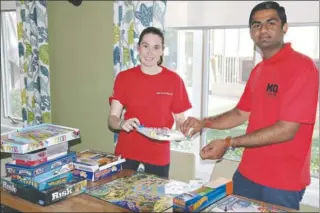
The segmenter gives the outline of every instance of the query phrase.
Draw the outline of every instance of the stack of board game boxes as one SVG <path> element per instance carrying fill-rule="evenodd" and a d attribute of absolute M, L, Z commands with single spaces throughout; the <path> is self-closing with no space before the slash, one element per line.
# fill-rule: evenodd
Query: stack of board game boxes
<path fill-rule="evenodd" d="M 1 187 L 4 191 L 32 202 L 43 206 L 48 205 L 83 192 L 86 188 L 87 184 L 87 180 L 73 175 L 74 169 L 74 163 L 77 158 L 76 152 L 69 151 L 68 141 L 80 138 L 80 133 L 79 129 L 50 124 L 41 124 L 6 133 L 1 135 L 1 152 L 11 153 L 12 161 L 5 164 L 6 176 L 1 177 Z"/>
<path fill-rule="evenodd" d="M 96 181 L 109 176 L 118 172 L 122 170 L 122 164 L 126 160 L 120 156 L 116 156 L 112 154 L 107 153 L 94 150 L 85 150 L 77 154 L 77 159 L 74 163 L 75 169 L 73 172 L 74 176 L 86 178 L 88 180 L 92 181 Z"/>

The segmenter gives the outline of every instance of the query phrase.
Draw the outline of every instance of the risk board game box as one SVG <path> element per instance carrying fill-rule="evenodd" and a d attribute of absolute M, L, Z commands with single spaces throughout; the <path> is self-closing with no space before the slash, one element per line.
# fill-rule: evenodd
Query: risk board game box
<path fill-rule="evenodd" d="M 57 186 L 52 188 L 48 190 L 41 191 L 28 187 L 13 183 L 9 177 L 1 177 L 1 189 L 13 195 L 21 198 L 33 203 L 38 204 L 42 206 L 46 206 L 68 198 L 72 196 L 75 196 L 85 191 L 87 184 L 87 180 L 82 178 L 73 178 L 69 183 Z"/>
<path fill-rule="evenodd" d="M 207 183 L 198 189 L 193 191 L 183 193 L 173 198 L 173 210 L 180 212 L 199 212 L 213 203 L 223 198 L 224 197 L 233 193 L 233 185 L 232 181 L 224 178 L 220 178 L 212 182 Z"/>
<path fill-rule="evenodd" d="M 80 133 L 79 129 L 62 126 L 51 124 L 42 124 L 24 128 L 20 129 L 16 131 L 9 132 L 5 134 L 1 134 L 1 152 L 14 153 L 25 154 L 37 150 L 61 143 L 80 138 Z"/>

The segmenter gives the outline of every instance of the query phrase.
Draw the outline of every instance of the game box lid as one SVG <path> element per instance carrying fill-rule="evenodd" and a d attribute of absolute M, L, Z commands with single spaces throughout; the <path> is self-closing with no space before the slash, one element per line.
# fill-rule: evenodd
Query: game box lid
<path fill-rule="evenodd" d="M 99 170 L 103 170 L 122 163 L 126 160 L 120 156 L 118 156 L 104 152 L 93 150 L 88 149 L 81 152 L 77 154 L 77 158 L 76 162 L 74 162 L 75 169 L 78 169 L 86 171 L 94 172 Z"/>
<path fill-rule="evenodd" d="M 75 139 L 80 138 L 80 131 L 79 129 L 62 126 L 51 124 L 42 124 L 24 128 L 19 129 L 16 131 L 12 131 L 1 135 L 1 152 L 14 153 L 18 153 L 23 154 L 48 147 L 53 145 L 70 141 Z"/>

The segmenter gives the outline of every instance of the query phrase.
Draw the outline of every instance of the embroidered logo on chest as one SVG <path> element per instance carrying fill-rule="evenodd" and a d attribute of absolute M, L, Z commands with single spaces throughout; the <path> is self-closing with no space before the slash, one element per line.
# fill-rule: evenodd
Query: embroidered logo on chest
<path fill-rule="evenodd" d="M 166 95 L 171 96 L 174 94 L 171 92 L 158 92 L 155 94 L 160 95 Z"/>

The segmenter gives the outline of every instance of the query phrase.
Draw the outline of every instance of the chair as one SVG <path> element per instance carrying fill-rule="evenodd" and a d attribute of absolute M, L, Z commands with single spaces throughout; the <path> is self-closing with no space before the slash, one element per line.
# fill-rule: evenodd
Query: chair
<path fill-rule="evenodd" d="M 215 180 L 220 177 L 223 177 L 228 179 L 232 179 L 233 175 L 237 169 L 239 164 L 239 161 L 237 161 L 226 159 L 221 159 L 223 160 L 216 161 L 214 165 L 213 170 L 211 174 L 210 181 Z"/>
<path fill-rule="evenodd" d="M 170 179 L 184 182 L 188 183 L 190 180 L 194 180 L 196 175 L 196 156 L 194 153 L 182 152 L 184 151 L 171 150 L 171 160 L 169 173 L 169 177 Z"/>

